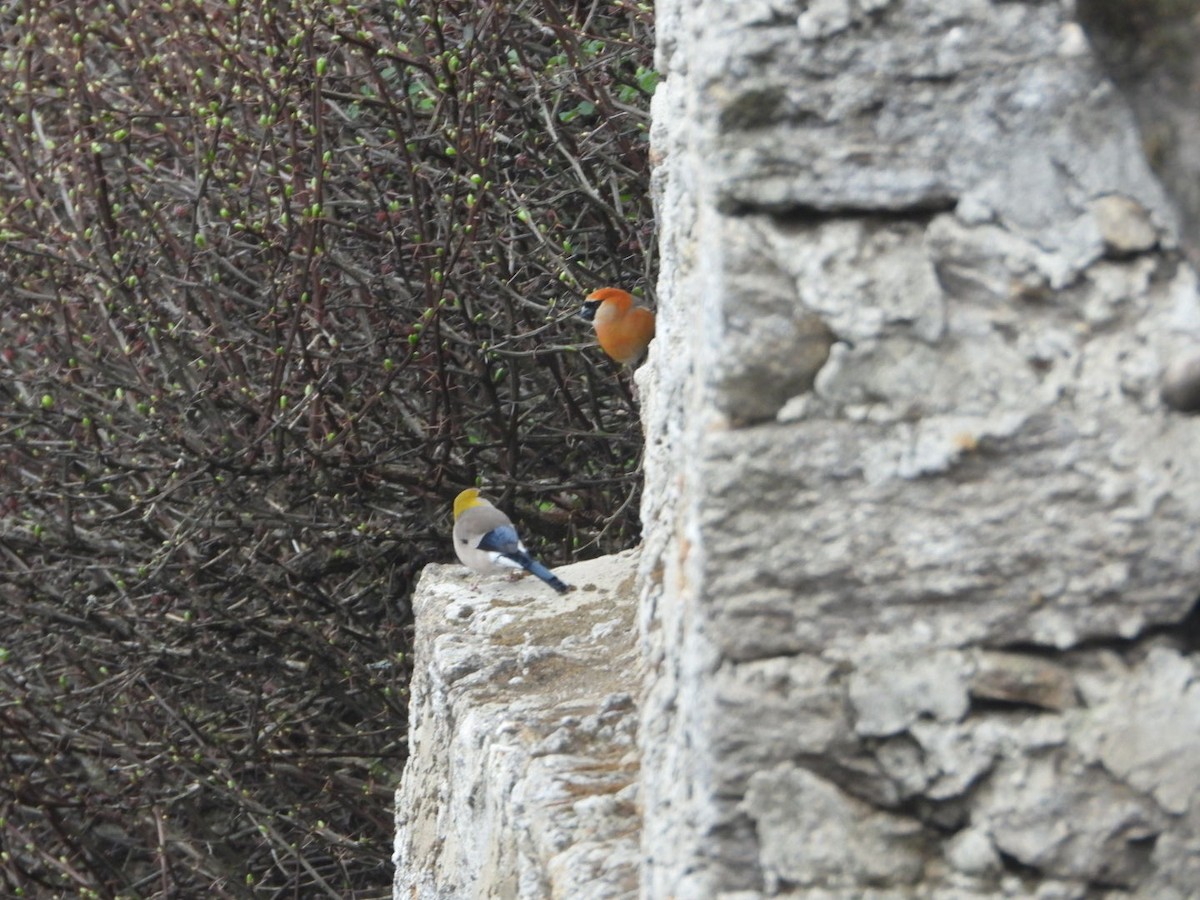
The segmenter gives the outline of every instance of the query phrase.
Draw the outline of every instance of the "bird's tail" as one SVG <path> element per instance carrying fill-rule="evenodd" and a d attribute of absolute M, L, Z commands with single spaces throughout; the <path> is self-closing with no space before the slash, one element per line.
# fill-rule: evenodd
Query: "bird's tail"
<path fill-rule="evenodd" d="M 524 552 L 504 554 L 520 566 L 546 583 L 558 593 L 562 594 L 570 591 L 570 586 L 556 576 L 542 564 Z"/>

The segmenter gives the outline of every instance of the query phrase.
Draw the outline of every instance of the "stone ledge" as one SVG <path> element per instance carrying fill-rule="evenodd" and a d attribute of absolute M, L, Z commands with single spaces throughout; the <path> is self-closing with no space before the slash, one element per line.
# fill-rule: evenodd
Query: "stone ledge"
<path fill-rule="evenodd" d="M 555 570 L 578 589 L 560 597 L 532 577 L 515 581 L 474 575 L 457 566 L 428 566 L 414 595 L 416 670 L 410 703 L 410 757 L 396 799 L 396 896 L 406 898 L 611 898 L 636 896 L 639 874 L 640 814 L 637 801 L 636 698 L 640 685 L 635 622 L 636 550 Z"/>

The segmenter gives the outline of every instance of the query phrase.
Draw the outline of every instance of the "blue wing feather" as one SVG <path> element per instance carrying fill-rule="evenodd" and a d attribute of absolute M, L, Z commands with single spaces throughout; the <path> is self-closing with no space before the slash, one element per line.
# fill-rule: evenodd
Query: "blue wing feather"
<path fill-rule="evenodd" d="M 546 583 L 559 593 L 564 593 L 569 590 L 569 586 L 556 576 L 542 564 L 530 556 L 523 550 L 503 554 L 505 558 L 520 566 Z"/>
<path fill-rule="evenodd" d="M 514 525 L 502 525 L 491 530 L 482 537 L 477 545 L 478 549 L 498 554 L 497 562 L 523 568 L 546 583 L 559 593 L 564 593 L 570 589 L 568 585 L 558 578 L 547 568 L 528 554 L 520 541 Z"/>
<path fill-rule="evenodd" d="M 515 527 L 511 525 L 501 525 L 488 532 L 482 537 L 477 545 L 478 549 L 505 554 L 518 552 L 523 549 Z"/>

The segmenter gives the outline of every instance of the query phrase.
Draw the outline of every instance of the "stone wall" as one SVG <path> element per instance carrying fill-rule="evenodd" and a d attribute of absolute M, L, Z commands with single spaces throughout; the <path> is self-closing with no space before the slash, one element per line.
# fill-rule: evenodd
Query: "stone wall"
<path fill-rule="evenodd" d="M 620 833 L 606 896 L 742 900 L 764 897 L 846 898 L 1126 897 L 1184 900 L 1200 885 L 1200 614 L 1200 419 L 1168 410 L 1159 398 L 1163 367 L 1194 352 L 1200 336 L 1197 278 L 1178 253 L 1177 214 L 1147 165 L 1130 108 L 1099 71 L 1069 3 L 971 0 L 659 0 L 659 89 L 654 102 L 654 149 L 662 258 L 658 336 L 639 378 L 647 438 L 644 543 L 626 602 L 638 601 L 637 687 L 592 690 L 574 701 L 611 717 L 607 729 L 638 748 L 621 750 L 625 827 L 605 818 L 602 833 Z M 429 700 L 447 649 L 420 644 L 414 700 L 414 756 L 399 803 L 398 896 L 581 897 L 544 873 L 572 849 L 588 843 L 586 826 L 525 857 L 525 876 L 452 881 L 452 872 L 483 872 L 483 849 L 445 864 L 444 842 L 498 827 L 493 843 L 516 848 L 547 827 L 502 823 L 530 810 L 520 790 L 472 788 L 429 766 L 437 756 L 455 758 L 474 700 L 448 716 Z M 450 625 L 418 612 L 418 632 L 445 635 Z M 516 682 L 534 703 L 554 679 Z M 468 744 L 490 747 L 499 738 L 474 726 Z M 561 627 L 560 638 L 597 634 L 586 623 Z M 492 802 L 518 811 L 479 819 Z M 435 741 L 429 716 L 447 719 Z"/>
<path fill-rule="evenodd" d="M 636 552 L 556 569 L 577 590 L 560 597 L 535 579 L 480 578 L 457 566 L 428 566 L 415 590 L 416 662 L 410 706 L 410 757 L 396 801 L 396 900 L 466 900 L 470 898 L 572 898 L 598 900 L 635 896 L 639 875 L 635 698 L 639 685 L 634 623 Z"/>
<path fill-rule="evenodd" d="M 1061 3 L 831 2 L 659 3 L 661 66 L 668 75 L 656 107 L 663 259 L 657 390 L 648 411 L 646 574 L 663 573 L 642 612 L 643 653 L 650 666 L 642 710 L 643 894 L 648 897 L 795 896 L 1082 896 L 1089 890 L 1124 889 L 1143 897 L 1189 896 L 1200 879 L 1200 782 L 1200 755 L 1182 750 L 1200 738 L 1200 695 L 1188 616 L 1200 588 L 1198 422 L 1163 409 L 1158 393 L 1161 364 L 1193 348 L 1200 330 L 1195 276 L 1176 253 L 1173 210 L 1147 168 L 1129 108 L 1095 68 L 1085 36 Z"/>

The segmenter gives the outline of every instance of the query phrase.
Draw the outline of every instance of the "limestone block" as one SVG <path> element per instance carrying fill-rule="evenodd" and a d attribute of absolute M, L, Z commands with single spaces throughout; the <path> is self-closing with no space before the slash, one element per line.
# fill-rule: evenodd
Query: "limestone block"
<path fill-rule="evenodd" d="M 1178 253 L 1174 212 L 1146 162 L 1129 108 L 1099 73 L 1069 4 L 982 0 L 704 0 L 659 2 L 669 69 L 654 134 L 662 262 L 658 349 L 640 375 L 647 440 L 641 635 L 648 676 L 642 699 L 645 898 L 1051 898 L 1188 896 L 1198 864 L 1186 849 L 1200 822 L 1191 790 L 1191 702 L 1181 645 L 1200 587 L 1200 468 L 1187 374 L 1163 382 L 1167 364 L 1192 358 L 1200 341 L 1200 292 Z"/>
<path fill-rule="evenodd" d="M 1191 353 L 1179 357 L 1167 367 L 1162 380 L 1161 398 L 1166 405 L 1178 411 L 1192 413 L 1200 412 L 1200 353 Z"/>
<path fill-rule="evenodd" d="M 720 773 L 725 779 L 721 791 L 744 791 L 751 774 L 782 759 L 817 758 L 853 738 L 853 726 L 843 698 L 833 687 L 840 679 L 835 666 L 815 655 L 788 656 L 728 664 L 728 671 L 712 686 L 716 692 L 708 709 L 713 732 L 719 740 L 713 750 L 726 761 Z"/>
<path fill-rule="evenodd" d="M 1107 251 L 1113 255 L 1120 256 L 1144 252 L 1153 248 L 1158 239 L 1158 231 L 1146 210 L 1130 198 L 1115 194 L 1109 194 L 1097 198 L 1090 203 L 1090 208 Z"/>
<path fill-rule="evenodd" d="M 639 860 L 635 693 L 639 684 L 633 637 L 635 552 L 559 568 L 576 590 L 559 597 L 532 577 L 518 581 L 474 575 L 457 566 L 427 566 L 414 596 L 417 662 L 410 705 L 410 756 L 396 800 L 396 896 L 406 898 L 623 898 L 636 896 Z"/>
<path fill-rule="evenodd" d="M 1080 740 L 1091 758 L 1101 763 L 1108 772 L 1137 789 L 1151 795 L 1162 808 L 1177 816 L 1200 810 L 1200 755 L 1193 751 L 1200 746 L 1200 668 L 1194 660 L 1166 647 L 1153 647 L 1143 662 L 1128 667 L 1116 661 L 1100 685 L 1090 678 L 1083 682 L 1088 711 L 1081 714 Z"/>
<path fill-rule="evenodd" d="M 867 662 L 855 669 L 850 678 L 848 694 L 854 711 L 855 731 L 862 736 L 884 737 L 906 731 L 920 719 L 952 722 L 960 720 L 969 708 L 967 684 L 964 661 L 959 653 L 944 652 L 922 653 L 906 659 L 888 658 Z"/>
<path fill-rule="evenodd" d="M 835 786 L 799 767 L 784 765 L 752 776 L 745 801 L 760 841 L 765 887 L 768 892 L 777 892 L 781 884 L 803 887 L 822 886 L 854 886 L 866 883 L 914 883 L 922 871 L 924 857 L 922 828 L 912 819 L 881 812 L 843 793 Z"/>
<path fill-rule="evenodd" d="M 1094 195 L 1113 191 L 1112 172 L 1124 168 L 1130 196 L 1165 224 L 1175 217 L 1144 161 L 1137 131 L 1127 107 L 1080 47 L 1078 25 L 1064 19 L 1061 4 L 993 3 L 980 0 L 835 2 L 780 4 L 735 35 L 718 27 L 702 33 L 694 60 L 700 89 L 713 110 L 718 200 L 723 208 L 786 211 L 790 209 L 847 210 L 945 209 L 964 201 L 1009 227 L 1043 239 L 1051 232 L 1066 238 Z"/>
<path fill-rule="evenodd" d="M 1023 654 L 985 650 L 977 653 L 969 690 L 972 697 L 980 700 L 1034 707 L 1060 712 L 1077 705 L 1077 692 L 1069 669 L 1058 663 L 1038 657 Z"/>
<path fill-rule="evenodd" d="M 974 808 L 973 819 L 989 833 L 996 849 L 1041 874 L 1088 883 L 1130 887 L 1140 882 L 1148 869 L 1155 838 L 1162 827 L 1162 815 L 1148 799 L 1104 774 L 1077 764 L 1066 752 L 1008 760 L 993 774 Z"/>

